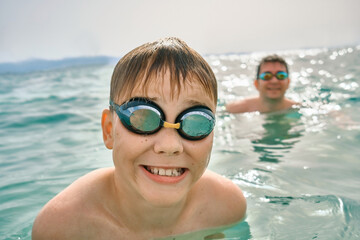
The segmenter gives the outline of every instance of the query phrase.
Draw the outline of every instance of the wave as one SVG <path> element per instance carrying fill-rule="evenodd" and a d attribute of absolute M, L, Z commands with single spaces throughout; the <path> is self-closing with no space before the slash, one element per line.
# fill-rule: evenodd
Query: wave
<path fill-rule="evenodd" d="M 16 128 L 14 129 L 22 128 L 30 126 L 39 125 L 49 125 L 58 123 L 66 121 L 70 121 L 70 123 L 75 124 L 83 124 L 91 121 L 92 120 L 84 116 L 78 115 L 80 114 L 66 113 L 58 113 L 56 114 L 47 115 L 33 116 L 23 117 L 22 119 L 16 122 L 6 122 L 1 125 L 2 127 L 7 128 Z"/>
<path fill-rule="evenodd" d="M 9 63 L 0 63 L 0 74 L 13 73 L 24 73 L 36 71 L 42 71 L 72 67 L 91 65 L 103 65 L 114 64 L 120 59 L 116 57 L 104 56 L 98 56 L 94 57 L 85 57 L 67 58 L 59 60 L 30 59 L 25 61 Z"/>

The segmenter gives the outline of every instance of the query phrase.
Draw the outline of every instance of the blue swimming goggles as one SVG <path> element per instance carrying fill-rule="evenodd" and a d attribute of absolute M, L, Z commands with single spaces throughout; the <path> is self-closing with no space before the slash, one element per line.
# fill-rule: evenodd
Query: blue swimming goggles
<path fill-rule="evenodd" d="M 162 127 L 169 128 L 175 128 L 182 137 L 189 140 L 199 140 L 208 136 L 212 131 L 215 125 L 215 118 L 213 113 L 208 107 L 202 106 L 195 106 L 187 109 L 179 114 L 176 119 L 174 124 L 165 121 L 165 115 L 161 108 L 155 103 L 145 98 L 134 98 L 127 102 L 126 102 L 120 106 L 110 100 L 110 105 L 116 112 L 123 125 L 132 132 L 139 134 L 148 135 L 153 134 L 160 130 Z"/>
<path fill-rule="evenodd" d="M 270 72 L 265 72 L 259 75 L 259 78 L 265 81 L 271 80 L 274 75 L 278 80 L 283 80 L 288 78 L 288 73 L 281 71 L 280 71 L 275 74 L 275 75 Z"/>

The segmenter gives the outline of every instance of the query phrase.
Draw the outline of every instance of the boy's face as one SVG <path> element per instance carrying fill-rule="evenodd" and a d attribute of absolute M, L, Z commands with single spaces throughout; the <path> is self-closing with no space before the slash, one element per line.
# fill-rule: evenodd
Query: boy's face
<path fill-rule="evenodd" d="M 208 164 L 213 142 L 213 132 L 208 136 L 200 140 L 192 141 L 182 138 L 175 128 L 161 128 L 157 133 L 149 135 L 140 135 L 132 132 L 125 128 L 114 111 L 110 116 L 112 127 L 112 136 L 104 140 L 107 147 L 113 149 L 113 159 L 115 167 L 116 176 L 128 197 L 144 199 L 154 205 L 161 206 L 165 206 L 174 204 L 186 198 L 187 194 L 195 183 L 203 174 Z M 171 99 L 170 94 L 170 82 L 169 75 L 167 72 L 163 77 L 161 76 L 150 84 L 146 97 L 142 94 L 143 91 L 135 89 L 132 97 L 145 97 L 150 99 L 161 107 L 166 117 L 165 122 L 174 123 L 176 118 L 180 113 L 189 108 L 196 105 L 203 105 L 208 107 L 215 113 L 215 104 L 211 97 L 207 95 L 199 83 L 195 81 L 182 87 L 179 96 Z M 179 176 L 163 176 L 168 171 L 177 171 L 182 174 Z M 116 104 L 120 104 L 129 99 L 120 99 Z M 160 172 L 157 174 L 151 173 L 151 170 Z"/>
<path fill-rule="evenodd" d="M 274 75 L 273 77 L 269 80 L 265 81 L 261 79 L 258 79 L 254 81 L 255 86 L 259 92 L 260 96 L 267 99 L 281 99 L 284 97 L 285 93 L 288 88 L 290 82 L 289 78 L 282 80 L 278 80 Z M 269 62 L 262 64 L 262 65 L 260 69 L 260 74 L 265 72 L 269 72 L 275 75 L 276 73 L 280 71 L 287 72 L 286 67 L 282 64 L 278 62 Z"/>

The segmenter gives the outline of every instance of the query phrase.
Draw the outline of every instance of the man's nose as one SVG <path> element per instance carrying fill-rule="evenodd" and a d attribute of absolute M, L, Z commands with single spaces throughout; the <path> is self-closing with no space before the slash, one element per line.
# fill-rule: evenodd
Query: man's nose
<path fill-rule="evenodd" d="M 272 75 L 271 79 L 268 81 L 278 81 L 277 77 L 275 76 L 277 75 Z"/>

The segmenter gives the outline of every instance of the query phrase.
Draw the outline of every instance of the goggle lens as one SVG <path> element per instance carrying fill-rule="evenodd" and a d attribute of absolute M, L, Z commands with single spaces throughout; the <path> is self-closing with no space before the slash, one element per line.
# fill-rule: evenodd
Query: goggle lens
<path fill-rule="evenodd" d="M 164 121 L 165 116 L 160 107 L 149 100 L 136 98 L 120 106 L 110 101 L 110 105 L 114 108 L 124 126 L 132 132 L 140 134 L 152 134 L 156 132 L 165 125 L 168 127 L 176 128 L 181 136 L 189 140 L 199 140 L 209 135 L 213 130 L 215 123 L 215 118 L 211 110 L 203 106 L 198 106 L 190 108 L 179 114 L 179 115 L 176 119 L 177 124 L 170 124 Z"/>
<path fill-rule="evenodd" d="M 287 78 L 287 73 L 283 72 L 279 72 L 276 74 L 276 78 L 279 80 L 283 80 Z"/>
<path fill-rule="evenodd" d="M 281 71 L 280 71 L 275 74 L 275 75 L 270 72 L 265 72 L 261 74 L 260 74 L 259 78 L 265 81 L 271 80 L 274 75 L 278 80 L 283 80 L 288 78 L 288 73 Z"/>
<path fill-rule="evenodd" d="M 262 80 L 266 80 L 266 81 L 271 79 L 273 76 L 271 73 L 264 73 L 260 75 L 260 77 Z"/>
<path fill-rule="evenodd" d="M 209 115 L 204 113 L 200 111 L 195 111 L 186 114 L 182 117 L 181 122 L 181 129 L 183 133 L 183 135 L 187 135 L 189 137 L 193 137 L 191 138 L 202 136 L 206 136 L 210 134 L 214 127 L 215 122 L 214 121 Z"/>
<path fill-rule="evenodd" d="M 155 130 L 159 127 L 160 123 L 160 116 L 158 113 L 151 109 L 138 109 L 133 111 L 130 117 L 130 123 L 132 127 L 144 132 L 151 132 Z"/>

